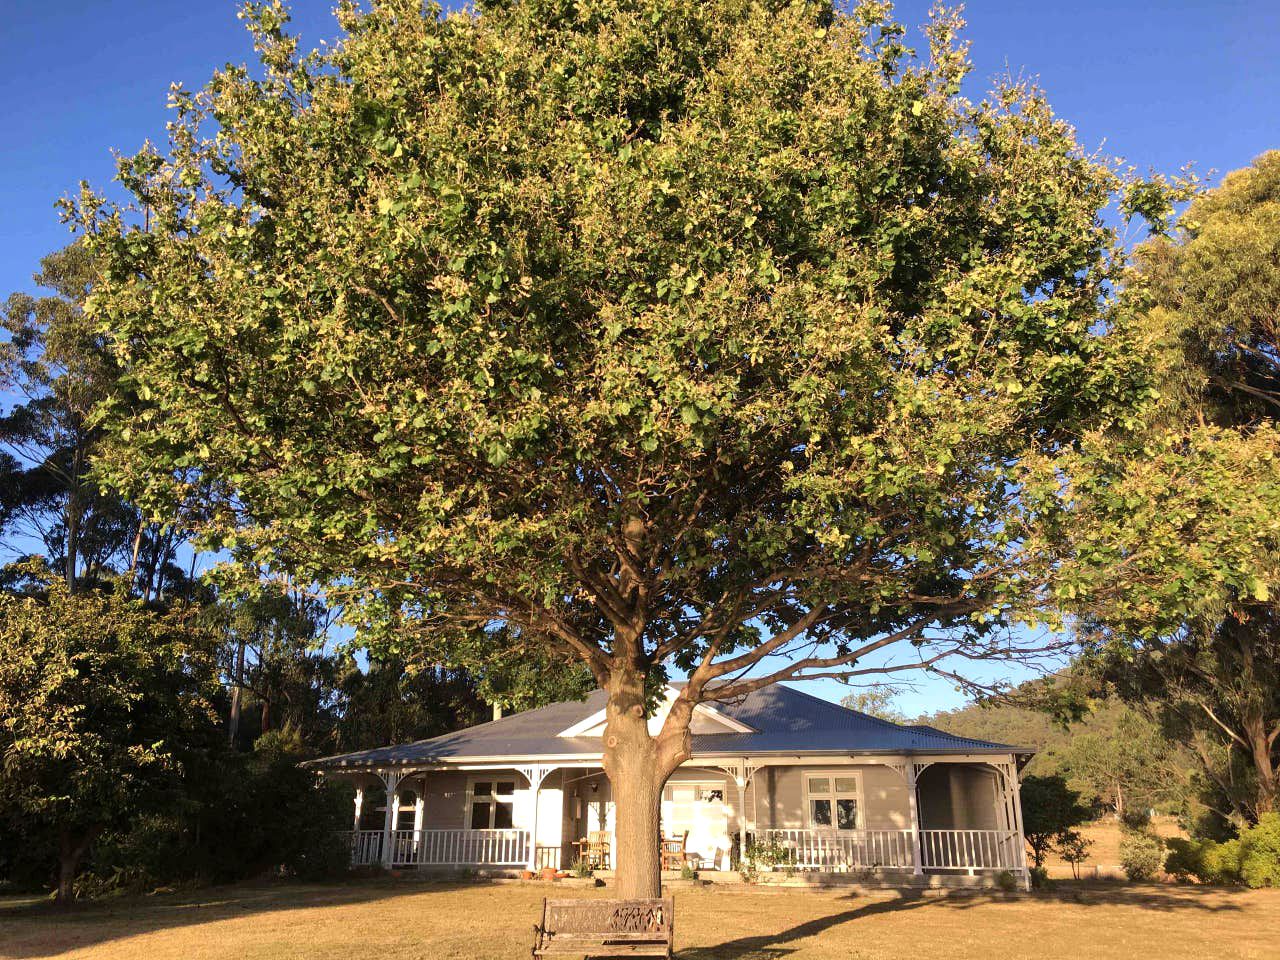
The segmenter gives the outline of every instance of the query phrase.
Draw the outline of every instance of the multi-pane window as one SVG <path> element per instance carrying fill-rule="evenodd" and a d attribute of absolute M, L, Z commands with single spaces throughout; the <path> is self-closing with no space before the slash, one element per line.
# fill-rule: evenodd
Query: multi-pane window
<path fill-rule="evenodd" d="M 843 830 L 858 830 L 858 784 L 856 776 L 845 776 L 809 775 L 807 779 L 808 811 L 810 827 Z"/>
<path fill-rule="evenodd" d="M 472 783 L 471 798 L 470 829 L 508 829 L 513 827 L 515 781 L 478 780 Z"/>

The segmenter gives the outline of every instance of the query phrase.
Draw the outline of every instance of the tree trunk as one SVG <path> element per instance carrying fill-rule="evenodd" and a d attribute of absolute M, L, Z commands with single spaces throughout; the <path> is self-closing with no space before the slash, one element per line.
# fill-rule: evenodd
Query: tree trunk
<path fill-rule="evenodd" d="M 77 585 L 77 565 L 79 545 L 81 515 L 83 511 L 80 493 L 80 476 L 82 456 L 81 449 L 77 445 L 73 455 L 65 518 L 66 528 L 66 561 L 65 576 L 68 592 L 75 593 Z"/>
<path fill-rule="evenodd" d="M 228 742 L 234 748 L 238 735 L 241 717 L 243 693 L 243 684 L 245 649 L 245 643 L 242 638 L 238 643 L 232 692 L 228 729 Z"/>
<path fill-rule="evenodd" d="M 60 835 L 58 883 L 55 901 L 62 905 L 69 905 L 74 899 L 74 883 L 80 863 L 94 837 L 96 831 L 88 831 L 82 837 L 76 838 L 67 830 L 63 830 Z"/>
<path fill-rule="evenodd" d="M 614 674 L 610 687 L 604 743 L 604 769 L 610 780 L 616 818 L 615 847 L 613 853 L 618 898 L 655 898 L 660 896 L 660 796 L 665 777 L 658 777 L 656 743 L 649 733 L 645 713 L 644 678 L 631 671 Z"/>
<path fill-rule="evenodd" d="M 1272 756 L 1272 743 L 1266 732 L 1264 719 L 1259 715 L 1255 714 L 1246 718 L 1244 734 L 1249 746 L 1250 759 L 1255 771 L 1256 786 L 1254 802 L 1255 808 L 1255 818 L 1276 810 L 1277 798 L 1277 791 L 1280 786 L 1280 780 Z"/>
<path fill-rule="evenodd" d="M 615 673 L 610 683 L 604 744 L 604 769 L 610 780 L 616 816 L 614 862 L 618 898 L 655 898 L 661 896 L 660 822 L 661 796 L 664 785 L 676 768 L 690 756 L 689 720 L 692 708 L 680 702 L 671 710 L 658 737 L 650 736 L 645 710 L 644 675 L 637 670 L 628 670 Z"/>

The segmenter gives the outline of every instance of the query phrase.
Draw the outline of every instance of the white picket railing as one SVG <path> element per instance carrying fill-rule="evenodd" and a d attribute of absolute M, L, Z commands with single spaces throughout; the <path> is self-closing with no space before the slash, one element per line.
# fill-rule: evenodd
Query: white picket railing
<path fill-rule="evenodd" d="M 353 866 L 367 865 L 381 863 L 382 855 L 383 831 L 362 830 L 349 833 L 352 854 L 351 861 Z"/>
<path fill-rule="evenodd" d="M 390 864 L 395 867 L 429 865 L 489 866 L 522 866 L 528 862 L 529 846 L 529 831 L 512 829 L 450 829 L 446 830 L 395 830 L 390 835 Z M 383 864 L 383 845 L 386 835 L 381 831 L 359 831 L 351 835 L 352 865 Z"/>
<path fill-rule="evenodd" d="M 779 865 L 813 870 L 836 871 L 881 867 L 910 869 L 913 864 L 911 831 L 898 830 L 829 831 L 806 829 L 773 829 L 760 831 L 759 840 L 767 845 L 780 847 L 783 858 Z"/>
<path fill-rule="evenodd" d="M 1016 831 L 998 830 L 921 830 L 922 865 L 927 870 L 965 870 L 972 872 L 979 870 L 1017 870 L 1021 868 L 1018 848 L 1020 841 Z"/>
<path fill-rule="evenodd" d="M 779 848 L 779 866 L 807 870 L 840 871 L 877 868 L 912 869 L 915 865 L 913 832 L 909 830 L 870 830 L 844 831 L 801 829 L 772 829 L 759 832 L 758 841 Z M 928 870 L 963 870 L 971 873 L 979 871 L 1021 870 L 1017 832 L 1003 830 L 920 830 L 921 868 Z"/>

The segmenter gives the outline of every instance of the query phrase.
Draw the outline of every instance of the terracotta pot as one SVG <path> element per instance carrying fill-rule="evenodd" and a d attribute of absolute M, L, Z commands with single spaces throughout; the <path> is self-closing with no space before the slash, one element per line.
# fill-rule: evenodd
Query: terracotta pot
<path fill-rule="evenodd" d="M 534 873 L 528 870 L 523 870 L 520 874 L 520 879 L 525 880 L 530 880 L 534 879 Z"/>
<path fill-rule="evenodd" d="M 555 880 L 557 877 L 557 872 L 555 868 L 548 867 L 542 869 L 541 874 L 543 880 Z"/>

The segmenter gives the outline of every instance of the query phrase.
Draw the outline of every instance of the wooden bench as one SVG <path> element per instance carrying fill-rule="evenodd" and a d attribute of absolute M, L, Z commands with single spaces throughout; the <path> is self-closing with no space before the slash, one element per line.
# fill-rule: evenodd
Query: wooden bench
<path fill-rule="evenodd" d="M 674 910 L 672 898 L 623 900 L 619 899 L 544 899 L 542 922 L 534 925 L 535 937 L 532 957 L 557 956 L 620 957 L 642 956 L 671 958 L 673 949 Z"/>

